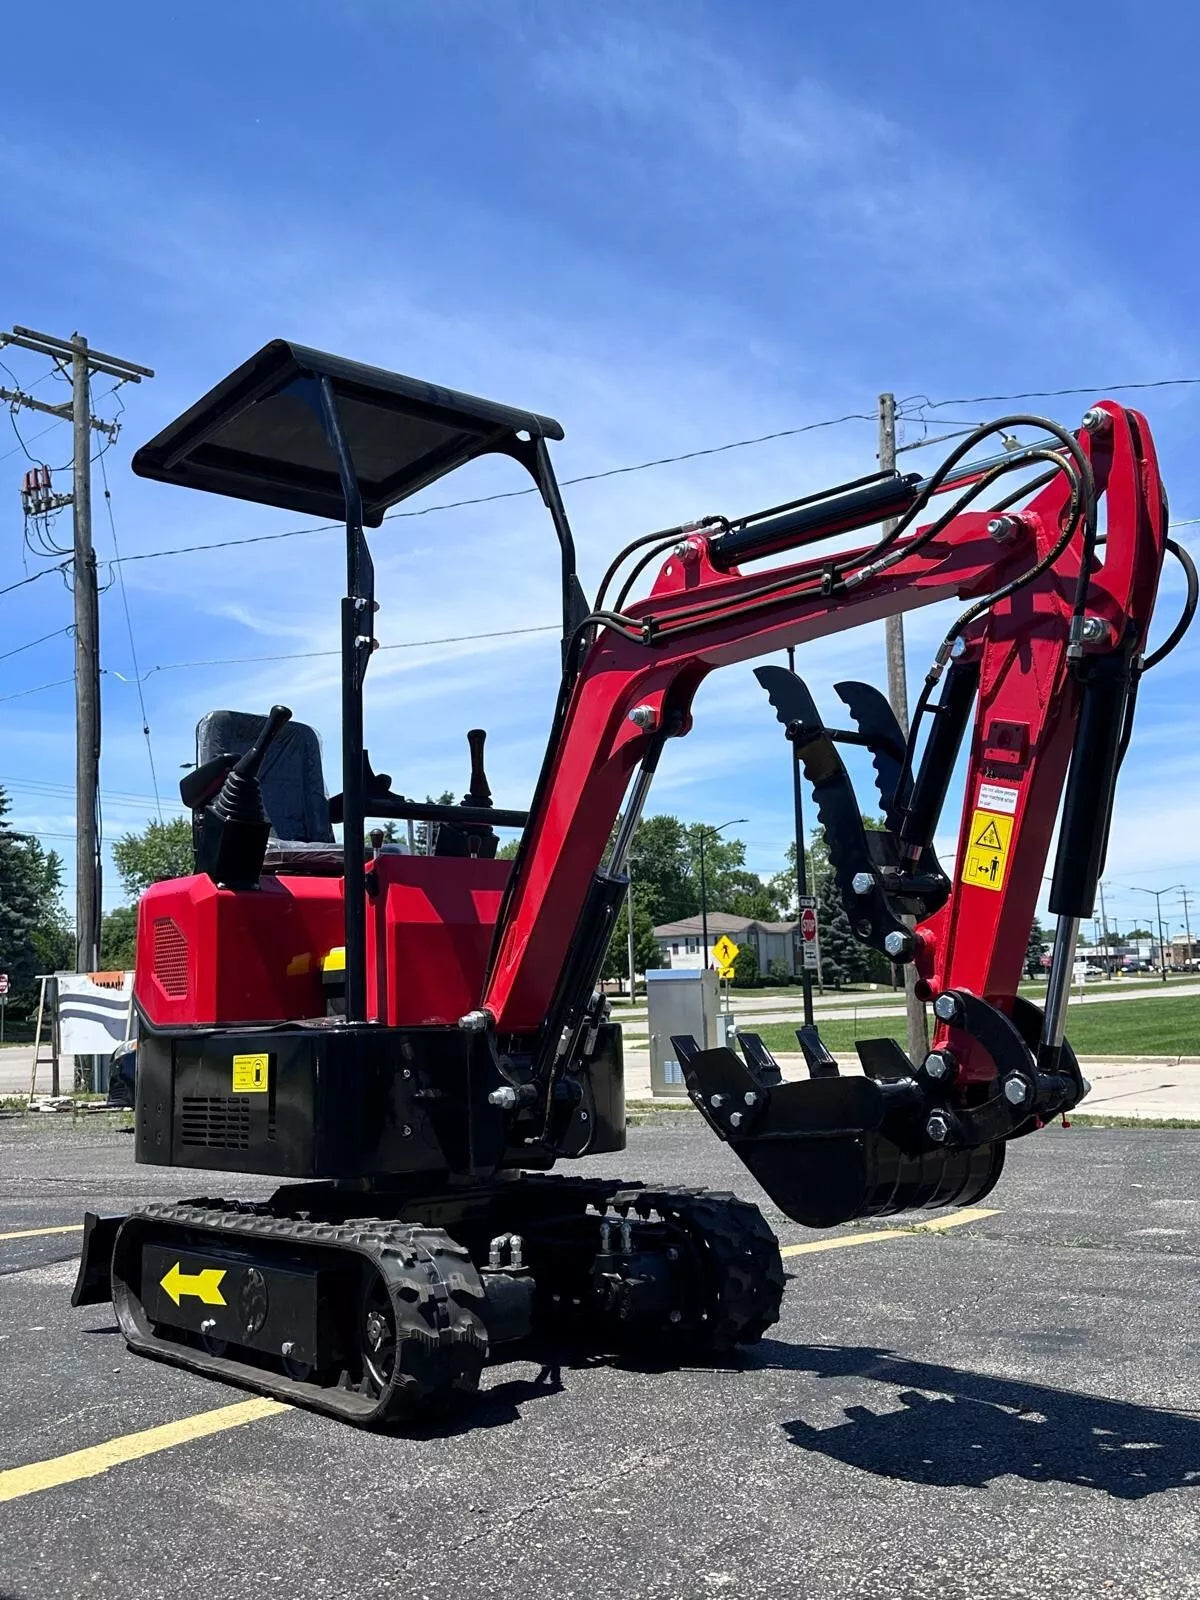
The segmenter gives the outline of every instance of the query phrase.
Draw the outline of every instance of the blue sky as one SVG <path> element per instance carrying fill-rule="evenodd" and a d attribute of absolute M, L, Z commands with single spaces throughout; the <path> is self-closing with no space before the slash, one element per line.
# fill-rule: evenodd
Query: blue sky
<path fill-rule="evenodd" d="M 123 390 L 123 433 L 106 458 L 116 530 L 124 556 L 296 526 L 297 518 L 135 481 L 126 468 L 132 450 L 267 339 L 281 335 L 560 417 L 568 433 L 555 458 L 564 478 L 855 412 L 873 414 L 878 391 L 944 398 L 1200 375 L 1193 291 L 1197 235 L 1193 74 L 1200 20 L 1185 6 L 1158 8 L 1151 28 L 1133 5 L 1096 3 L 1083 16 L 1013 0 L 1005 7 L 803 7 L 769 4 L 576 5 L 215 0 L 200 12 L 133 1 L 106 10 L 54 0 L 7 18 L 7 102 L 0 147 L 6 290 L 0 321 L 71 333 L 157 370 L 155 381 Z M 334 648 L 340 563 L 337 535 L 319 534 L 220 552 L 127 562 L 124 573 L 164 806 L 192 749 L 195 719 L 217 704 L 257 710 L 283 698 L 337 750 L 336 662 L 328 658 L 181 669 L 181 662 Z M 500 803 L 525 802 L 552 702 L 556 644 L 549 634 L 391 652 L 373 663 L 367 705 L 371 755 L 407 793 L 463 786 L 467 726 L 491 730 L 490 774 Z M 531 498 L 390 523 L 374 537 L 387 644 L 555 620 L 553 537 Z M 567 490 L 586 588 L 633 534 L 703 512 L 748 510 L 872 469 L 875 424 L 858 422 Z M 1200 822 L 1193 703 L 1200 636 L 1146 683 L 1109 856 L 1110 910 L 1126 921 L 1152 904 L 1120 885 L 1200 887 Z M 695 732 L 666 758 L 652 805 L 711 822 L 742 814 L 751 865 L 767 873 L 780 865 L 791 820 L 785 749 L 767 704 L 745 666 L 712 678 L 697 699 Z M 0 773 L 20 821 L 71 856 L 72 694 L 66 686 L 0 701 Z M 102 598 L 105 830 L 111 839 L 155 810 L 119 587 Z M 1200 386 L 1137 396 L 1155 430 L 1176 518 L 1200 517 Z M 0 653 L 68 623 L 70 596 L 53 576 L 0 599 Z M 881 627 L 811 646 L 802 667 L 820 696 L 843 675 L 883 681 Z M 28 463 L 0 417 L 0 584 L 22 575 L 19 479 Z M 0 663 L 0 697 L 69 676 L 71 643 L 61 636 Z M 69 37 L 83 66 L 79 121 L 38 63 Z M 520 486 L 515 467 L 490 462 L 412 504 Z M 909 680 L 921 676 L 946 619 L 929 611 L 909 622 Z M 66 461 L 67 433 L 25 413 L 18 425 L 39 459 Z M 930 414 L 938 426 L 983 419 L 997 408 L 970 404 Z M 45 371 L 32 356 L 5 355 L 27 386 Z M 114 550 L 101 499 L 95 537 L 102 561 Z M 1046 403 L 1074 423 L 1086 398 Z M 905 456 L 912 469 L 935 465 L 937 449 Z M 925 431 L 915 413 L 903 424 L 907 443 Z"/>

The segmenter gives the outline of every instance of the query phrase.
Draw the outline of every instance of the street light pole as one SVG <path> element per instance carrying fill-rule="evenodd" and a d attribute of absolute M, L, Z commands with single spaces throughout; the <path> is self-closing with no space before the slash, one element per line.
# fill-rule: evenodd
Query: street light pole
<path fill-rule="evenodd" d="M 1129 886 L 1134 890 L 1152 895 L 1156 902 L 1156 916 L 1159 938 L 1160 964 L 1160 973 L 1161 979 L 1165 984 L 1167 980 L 1163 926 L 1161 911 L 1161 896 L 1185 888 L 1182 884 L 1170 886 L 1166 889 L 1160 890 L 1145 889 L 1138 886 Z"/>
<path fill-rule="evenodd" d="M 707 969 L 710 963 L 709 958 L 705 861 L 705 838 L 708 833 L 718 835 L 730 826 L 746 822 L 747 818 L 734 818 L 716 828 L 706 824 L 698 824 L 702 940 L 702 968 Z"/>

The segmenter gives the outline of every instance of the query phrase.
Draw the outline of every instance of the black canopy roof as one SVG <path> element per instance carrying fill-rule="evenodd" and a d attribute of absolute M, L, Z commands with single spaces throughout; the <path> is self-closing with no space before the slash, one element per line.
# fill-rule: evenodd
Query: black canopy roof
<path fill-rule="evenodd" d="M 135 454 L 132 469 L 144 477 L 331 518 L 344 517 L 345 505 L 336 460 L 324 430 L 314 380 L 329 379 L 361 488 L 364 524 L 378 526 L 386 509 L 470 460 L 489 452 L 510 453 L 530 467 L 529 438 L 563 439 L 563 428 L 552 418 L 506 406 L 285 341 L 275 339 L 227 377 Z"/>

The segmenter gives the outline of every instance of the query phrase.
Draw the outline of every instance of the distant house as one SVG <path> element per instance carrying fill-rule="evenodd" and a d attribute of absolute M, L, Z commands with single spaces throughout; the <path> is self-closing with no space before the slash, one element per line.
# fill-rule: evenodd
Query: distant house
<path fill-rule="evenodd" d="M 798 922 L 758 921 L 720 912 L 710 912 L 707 919 L 709 944 L 707 957 L 702 954 L 702 918 L 698 915 L 655 926 L 653 933 L 662 957 L 662 965 L 673 968 L 698 968 L 714 964 L 711 947 L 723 936 L 727 936 L 742 949 L 752 944 L 757 953 L 760 973 L 766 974 L 772 961 L 781 963 L 791 976 L 801 971 L 802 960 Z"/>

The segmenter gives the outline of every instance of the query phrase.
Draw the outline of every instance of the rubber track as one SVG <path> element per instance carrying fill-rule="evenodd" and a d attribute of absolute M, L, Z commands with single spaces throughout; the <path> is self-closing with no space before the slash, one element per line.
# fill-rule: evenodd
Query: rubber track
<path fill-rule="evenodd" d="M 481 1313 L 485 1298 L 482 1282 L 466 1250 L 441 1229 L 375 1218 L 356 1219 L 339 1224 L 270 1216 L 259 1206 L 209 1201 L 145 1206 L 126 1223 L 149 1225 L 150 1238 L 171 1227 L 208 1233 L 225 1242 L 277 1244 L 288 1249 L 343 1250 L 373 1265 L 387 1287 L 397 1335 L 397 1355 L 390 1383 L 382 1393 L 304 1380 L 257 1364 L 165 1339 L 135 1321 L 121 1295 L 134 1299 L 131 1289 L 119 1290 L 114 1270 L 114 1303 L 125 1338 L 137 1351 L 294 1403 L 306 1405 L 363 1426 L 379 1427 L 417 1420 L 440 1412 L 457 1395 L 476 1391 L 489 1340 Z M 119 1235 L 113 1264 L 121 1258 Z"/>

